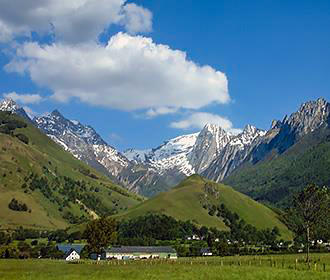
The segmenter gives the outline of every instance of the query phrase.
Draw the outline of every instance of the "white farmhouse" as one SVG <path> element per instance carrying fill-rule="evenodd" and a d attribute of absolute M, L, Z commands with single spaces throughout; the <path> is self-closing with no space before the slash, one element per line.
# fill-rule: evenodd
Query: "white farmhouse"
<path fill-rule="evenodd" d="M 57 244 L 56 246 L 59 251 L 63 252 L 64 256 L 64 259 L 68 261 L 79 260 L 80 258 L 81 251 L 83 250 L 84 246 L 83 244 Z"/>
<path fill-rule="evenodd" d="M 65 260 L 68 261 L 80 260 L 80 256 L 78 252 L 74 249 L 72 248 L 71 250 L 67 252 L 67 253 L 64 257 Z"/>

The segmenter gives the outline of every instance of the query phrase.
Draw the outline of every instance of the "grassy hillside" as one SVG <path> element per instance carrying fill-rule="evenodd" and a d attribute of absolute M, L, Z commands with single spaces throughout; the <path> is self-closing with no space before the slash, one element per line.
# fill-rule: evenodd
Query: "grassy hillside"
<path fill-rule="evenodd" d="M 313 132 L 312 134 L 306 136 L 289 149 L 284 153 L 279 155 L 276 151 L 266 159 L 254 165 L 249 163 L 236 171 L 223 181 L 236 189 L 258 200 L 268 202 L 274 205 L 285 207 L 289 205 L 292 194 L 300 190 L 310 183 L 314 183 L 323 186 L 323 185 L 330 186 L 330 130 L 324 128 Z"/>
<path fill-rule="evenodd" d="M 16 227 L 20 225 L 28 227 L 41 228 L 64 228 L 72 224 L 78 223 L 102 215 L 107 215 L 121 212 L 139 203 L 143 198 L 129 193 L 124 189 L 114 184 L 104 176 L 75 158 L 51 140 L 32 125 L 27 123 L 22 118 L 0 111 L 0 227 L 5 228 Z M 17 211 L 9 209 L 8 205 L 14 197 L 19 203 L 27 205 L 28 211 Z"/>
<path fill-rule="evenodd" d="M 271 210 L 265 206 L 234 190 L 230 187 L 207 180 L 197 175 L 193 175 L 168 192 L 162 193 L 155 197 L 148 200 L 137 206 L 133 207 L 125 212 L 116 216 L 123 219 L 135 217 L 149 213 L 159 213 L 174 217 L 179 220 L 190 220 L 199 225 L 204 225 L 210 227 L 215 227 L 222 230 L 228 229 L 222 220 L 215 214 L 211 215 L 209 212 L 212 207 L 216 207 L 223 203 L 229 210 L 236 213 L 248 223 L 253 225 L 259 229 L 278 227 L 279 228 L 283 238 L 290 238 L 291 236 L 285 225 L 280 222 L 276 214 Z"/>

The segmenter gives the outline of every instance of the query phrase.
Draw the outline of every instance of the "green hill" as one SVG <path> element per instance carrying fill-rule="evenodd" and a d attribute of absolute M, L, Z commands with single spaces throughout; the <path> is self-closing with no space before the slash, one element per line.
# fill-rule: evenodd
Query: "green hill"
<path fill-rule="evenodd" d="M 271 155 L 262 161 L 254 165 L 248 163 L 235 171 L 223 181 L 237 190 L 246 194 L 259 201 L 264 201 L 278 206 L 285 207 L 290 204 L 290 199 L 294 193 L 303 189 L 307 184 L 314 183 L 321 186 L 330 186 L 330 128 L 321 128 L 304 137 L 286 151 L 281 154 L 274 150 Z"/>
<path fill-rule="evenodd" d="M 5 112 L 0 112 L 0 228 L 13 228 L 19 226 L 38 228 L 64 228 L 70 225 L 86 221 L 98 216 L 119 213 L 141 202 L 142 198 L 137 196 L 114 184 L 107 178 L 75 158 L 55 143 L 31 124 L 19 117 Z M 17 202 L 12 209 L 9 208 L 9 204 L 14 198 Z"/>
<path fill-rule="evenodd" d="M 247 223 L 252 225 L 259 229 L 278 227 L 281 233 L 282 237 L 287 239 L 291 238 L 291 234 L 287 228 L 278 218 L 277 214 L 267 207 L 236 191 L 229 187 L 222 184 L 218 184 L 203 178 L 198 175 L 193 175 L 185 180 L 177 186 L 167 192 L 162 193 L 132 208 L 121 214 L 115 215 L 121 219 L 127 219 L 151 213 L 156 213 L 168 215 L 183 221 L 190 220 L 198 225 L 204 225 L 210 227 L 215 227 L 221 230 L 228 230 L 221 218 L 217 217 L 216 212 L 212 214 L 212 209 L 219 207 L 222 203 L 232 212 L 237 213 L 240 218 L 244 219 Z"/>

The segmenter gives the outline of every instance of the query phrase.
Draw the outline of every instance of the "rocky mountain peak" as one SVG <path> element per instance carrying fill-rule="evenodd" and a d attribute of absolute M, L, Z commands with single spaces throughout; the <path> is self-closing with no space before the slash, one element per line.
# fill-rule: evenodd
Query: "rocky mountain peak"
<path fill-rule="evenodd" d="M 302 104 L 299 109 L 298 112 L 303 112 L 320 111 L 324 110 L 328 104 L 328 102 L 323 98 L 318 98 L 317 100 L 313 101 L 309 101 Z"/>
<path fill-rule="evenodd" d="M 113 147 L 107 144 L 95 130 L 91 126 L 85 125 L 75 120 L 72 121 L 64 117 L 58 110 L 55 110 L 49 114 L 33 119 L 38 128 L 45 132 L 51 139 L 59 144 L 66 150 L 70 152 L 77 158 L 84 161 L 103 172 L 106 172 L 113 176 L 117 176 L 123 169 L 127 167 L 129 163 L 127 159 Z"/>
<path fill-rule="evenodd" d="M 246 125 L 243 131 L 243 133 L 248 134 L 254 134 L 256 133 L 258 129 L 256 127 L 249 124 L 247 125 Z"/>
<path fill-rule="evenodd" d="M 294 113 L 289 117 L 285 118 L 283 122 L 289 126 L 294 130 L 301 136 L 313 131 L 321 126 L 328 121 L 330 114 L 330 105 L 324 98 L 320 98 L 314 101 L 310 101 L 302 104 L 298 111 Z"/>
<path fill-rule="evenodd" d="M 8 111 L 16 114 L 19 115 L 29 121 L 31 121 L 30 117 L 27 114 L 24 109 L 17 104 L 14 100 L 10 98 L 7 98 L 1 102 L 0 103 L 0 111 Z"/>
<path fill-rule="evenodd" d="M 219 126 L 214 124 L 206 124 L 197 137 L 196 142 L 191 152 L 188 157 L 190 163 L 194 168 L 196 173 L 200 173 L 207 168 L 212 161 L 217 157 L 220 152 L 231 140 L 232 136 Z"/>
<path fill-rule="evenodd" d="M 219 126 L 215 124 L 207 123 L 209 124 L 206 124 L 202 130 L 201 129 L 200 135 L 203 134 L 201 135 L 209 134 L 209 133 L 213 135 L 227 135 L 227 133 L 224 129 Z"/>
<path fill-rule="evenodd" d="M 54 111 L 47 115 L 35 118 L 34 117 L 34 121 L 40 129 L 44 131 L 47 135 L 51 135 L 55 136 L 59 138 L 63 138 L 78 139 L 90 145 L 107 145 L 105 141 L 101 137 L 92 127 L 83 125 L 79 122 L 75 121 L 71 121 L 65 118 L 58 110 L 54 110 Z"/>
<path fill-rule="evenodd" d="M 59 112 L 60 111 L 56 109 L 52 111 L 49 115 L 55 117 L 63 119 L 65 119 L 63 115 Z"/>
<path fill-rule="evenodd" d="M 270 127 L 271 131 L 273 129 L 277 129 L 281 127 L 282 126 L 282 122 L 278 120 L 273 120 L 271 125 L 271 129 Z"/>
<path fill-rule="evenodd" d="M 0 110 L 3 111 L 14 111 L 20 108 L 18 105 L 14 100 L 10 98 L 7 98 L 1 102 L 0 105 Z"/>
<path fill-rule="evenodd" d="M 264 136 L 266 133 L 266 131 L 259 129 L 254 126 L 247 124 L 241 133 L 235 136 L 233 136 L 230 142 L 230 145 L 233 146 L 238 146 L 242 149 L 246 146 L 251 144 L 255 139 Z"/>

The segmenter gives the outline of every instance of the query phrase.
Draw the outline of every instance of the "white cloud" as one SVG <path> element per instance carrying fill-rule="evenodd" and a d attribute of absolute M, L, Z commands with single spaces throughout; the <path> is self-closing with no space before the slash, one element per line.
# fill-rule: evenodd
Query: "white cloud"
<path fill-rule="evenodd" d="M 152 118 L 161 115 L 172 114 L 177 112 L 178 110 L 178 108 L 162 107 L 158 107 L 160 108 L 152 108 L 148 110 L 147 109 L 146 115 L 148 118 Z"/>
<path fill-rule="evenodd" d="M 25 106 L 23 108 L 27 114 L 30 118 L 31 119 L 32 119 L 39 114 L 37 113 L 30 108 L 31 107 Z"/>
<path fill-rule="evenodd" d="M 89 104 L 128 111 L 153 109 L 158 115 L 165 107 L 171 110 L 186 109 L 198 109 L 212 103 L 225 104 L 231 100 L 227 89 L 227 79 L 224 73 L 217 71 L 209 66 L 200 66 L 192 61 L 188 60 L 184 52 L 177 50 L 172 50 L 169 46 L 156 44 L 149 38 L 138 36 L 133 36 L 123 33 L 113 36 L 105 47 L 95 43 L 76 45 L 57 44 L 41 46 L 36 43 L 26 43 L 17 49 L 17 56 L 6 67 L 6 71 L 28 73 L 33 81 L 52 90 L 54 99 L 65 103 L 73 97 Z"/>
<path fill-rule="evenodd" d="M 152 31 L 152 14 L 149 10 L 139 6 L 133 3 L 129 3 L 131 4 L 126 4 L 123 9 L 124 9 L 125 15 L 122 22 L 126 29 L 129 33 L 134 34 L 141 32 L 148 32 Z"/>
<path fill-rule="evenodd" d="M 198 112 L 190 114 L 186 119 L 180 121 L 174 122 L 173 122 L 169 125 L 173 128 L 182 129 L 201 129 L 207 124 L 214 124 L 219 126 L 228 132 L 232 133 L 233 134 L 237 134 L 241 132 L 241 130 L 239 129 L 234 128 L 232 122 L 228 119 L 218 115 L 204 112 Z"/>
<path fill-rule="evenodd" d="M 16 92 L 13 92 L 9 93 L 5 93 L 2 95 L 6 98 L 9 98 L 17 102 L 24 104 L 35 104 L 40 103 L 43 99 L 40 95 L 36 94 L 17 94 Z"/>
<path fill-rule="evenodd" d="M 125 5 L 126 0 L 23 0 L 0 0 L 0 41 L 7 41 L 17 36 L 30 36 L 33 31 L 42 35 L 47 34 L 54 34 L 57 40 L 59 40 L 70 43 L 79 43 L 93 40 L 96 41 L 99 35 L 111 24 L 117 24 L 125 26 L 128 31 L 133 33 L 144 32 L 148 31 L 152 29 L 151 24 L 152 16 L 150 11 L 134 4 L 129 4 Z"/>

